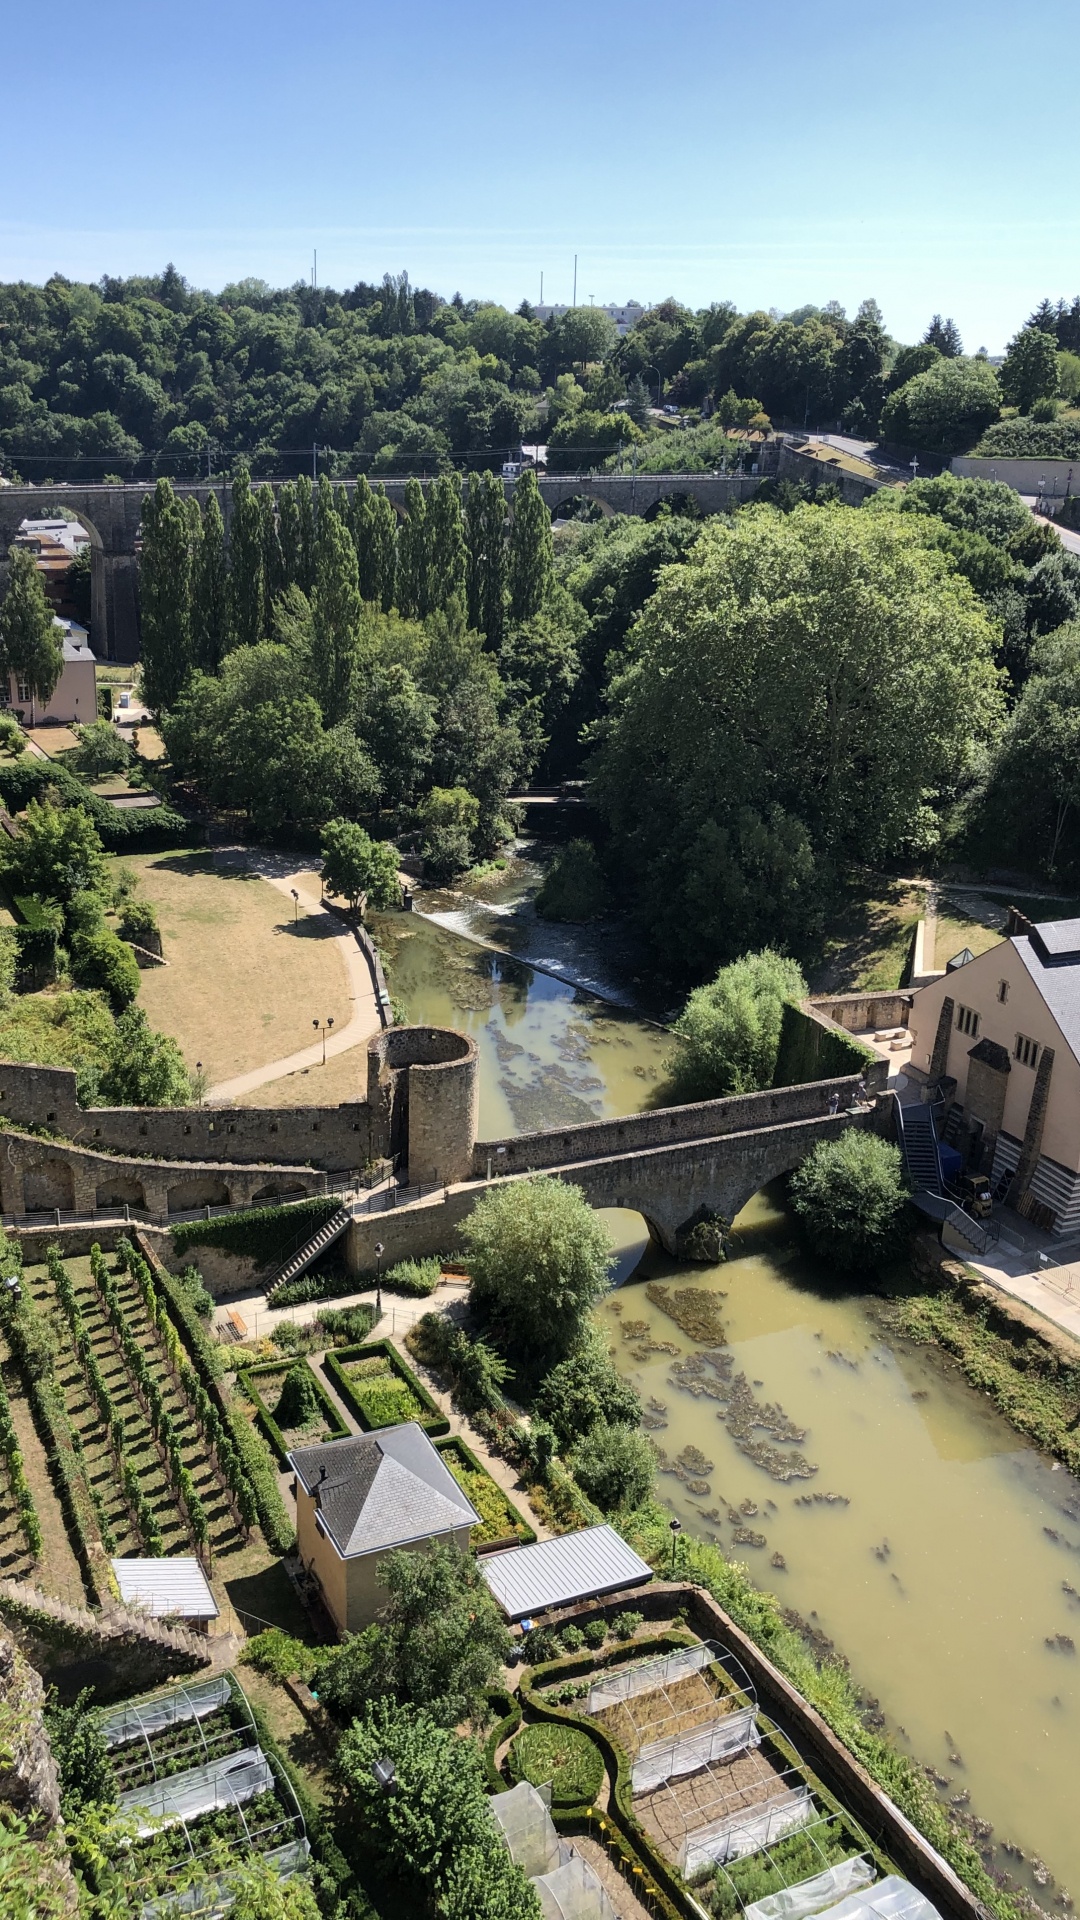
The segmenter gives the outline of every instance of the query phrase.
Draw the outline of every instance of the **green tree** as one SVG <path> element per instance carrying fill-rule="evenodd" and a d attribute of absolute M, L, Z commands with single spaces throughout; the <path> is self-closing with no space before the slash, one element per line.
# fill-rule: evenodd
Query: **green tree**
<path fill-rule="evenodd" d="M 550 591 L 553 577 L 553 549 L 550 516 L 538 489 L 535 473 L 527 469 L 515 484 L 510 539 L 508 569 L 511 619 L 518 622 L 529 620 L 539 612 Z"/>
<path fill-rule="evenodd" d="M 673 1027 L 678 1039 L 671 1063 L 671 1073 L 682 1097 L 708 1098 L 763 1090 L 773 1085 L 780 1040 L 784 1003 L 799 1003 L 807 994 L 806 982 L 796 962 L 766 948 L 721 968 L 712 982 L 693 991 Z"/>
<path fill-rule="evenodd" d="M 344 1818 L 359 1837 L 364 1853 L 395 1886 L 390 1900 L 396 1911 L 433 1914 L 437 1920 L 543 1920 L 539 1898 L 522 1868 L 514 1865 L 490 1815 L 482 1765 L 476 1744 L 437 1724 L 426 1714 L 381 1699 L 346 1731 L 336 1749 L 333 1771 Z M 394 1769 L 394 1791 L 388 1794 L 373 1771 L 376 1762 L 389 1759 Z"/>
<path fill-rule="evenodd" d="M 316 580 L 316 523 L 314 490 L 310 478 L 302 473 L 295 482 L 295 488 L 299 534 L 297 553 L 297 569 L 294 583 L 309 597 L 314 591 Z"/>
<path fill-rule="evenodd" d="M 533 1401 L 533 1412 L 548 1421 L 556 1433 L 560 1447 L 565 1449 L 600 1425 L 636 1427 L 641 1417 L 643 1403 L 630 1382 L 623 1379 L 610 1359 L 603 1338 L 591 1327 L 580 1345 L 544 1377 Z"/>
<path fill-rule="evenodd" d="M 70 1704 L 62 1705 L 54 1695 L 50 1697 L 44 1716 L 50 1746 L 60 1775 L 61 1809 L 66 1820 L 76 1816 L 83 1807 L 97 1803 L 115 1803 L 116 1793 L 106 1745 L 94 1707 L 94 1694 L 89 1688 L 82 1690 Z"/>
<path fill-rule="evenodd" d="M 343 720 L 352 706 L 360 657 L 360 625 L 362 609 L 358 580 L 356 554 L 349 531 L 333 507 L 325 506 L 320 509 L 317 538 L 316 588 L 312 604 L 312 662 L 314 688 L 327 725 L 332 726 Z"/>
<path fill-rule="evenodd" d="M 370 539 L 371 556 L 366 580 L 370 585 L 370 594 L 363 595 L 387 614 L 395 603 L 397 592 L 398 546 L 397 518 L 382 486 L 374 493 L 371 514 Z"/>
<path fill-rule="evenodd" d="M 285 589 L 299 585 L 303 564 L 301 549 L 301 527 L 296 485 L 292 482 L 286 482 L 278 489 L 278 536 L 281 552 L 281 562 Z"/>
<path fill-rule="evenodd" d="M 426 869 L 435 880 L 447 880 L 470 865 L 473 857 L 473 842 L 479 826 L 480 802 L 462 786 L 449 788 L 433 787 L 424 800 L 418 812 L 422 835 L 421 849 Z"/>
<path fill-rule="evenodd" d="M 1001 393 L 1006 404 L 1017 407 L 1022 414 L 1029 414 L 1037 400 L 1056 397 L 1059 391 L 1059 360 L 1056 337 L 1035 326 L 1027 326 L 1015 335 L 1009 344 L 1000 374 Z"/>
<path fill-rule="evenodd" d="M 560 354 L 570 363 L 583 366 L 603 360 L 618 338 L 615 323 L 602 307 L 571 307 L 557 322 L 557 334 Z"/>
<path fill-rule="evenodd" d="M 262 515 L 258 500 L 251 488 L 248 470 L 242 465 L 237 469 L 232 488 L 232 513 L 229 534 L 229 624 L 231 644 L 235 647 L 253 646 L 263 639 L 265 630 L 266 604 L 263 558 L 263 536 Z"/>
<path fill-rule="evenodd" d="M 266 484 L 259 491 L 257 496 L 260 512 L 263 572 L 266 618 L 269 623 L 274 603 L 284 592 L 290 582 L 286 569 L 284 552 L 280 536 L 273 486 Z"/>
<path fill-rule="evenodd" d="M 369 662 L 353 714 L 357 732 L 379 767 L 383 794 L 387 804 L 396 808 L 415 799 L 430 766 L 437 722 L 435 699 L 421 690 L 408 667 L 400 662 Z"/>
<path fill-rule="evenodd" d="M 932 347 L 944 358 L 959 358 L 962 354 L 962 342 L 959 330 L 954 320 L 948 318 L 943 320 L 940 314 L 934 314 L 924 337 L 924 344 Z"/>
<path fill-rule="evenodd" d="M 471 628 L 482 633 L 492 649 L 497 651 L 501 645 L 504 630 L 507 550 L 506 539 L 506 501 L 502 481 L 496 473 L 486 470 L 470 476 L 466 508 L 467 588 L 468 621 Z"/>
<path fill-rule="evenodd" d="M 142 544 L 139 573 L 142 680 L 144 699 L 156 713 L 173 705 L 189 675 L 192 665 L 190 536 L 186 512 L 167 479 L 158 479 L 154 492 L 144 500 L 142 516 Z"/>
<path fill-rule="evenodd" d="M 404 614 L 423 619 L 431 609 L 430 587 L 431 579 L 427 506 L 420 482 L 413 477 L 406 482 L 404 499 L 405 515 L 398 537 L 397 578 L 397 603 Z"/>
<path fill-rule="evenodd" d="M 984 429 L 999 417 L 1001 395 L 995 372 L 986 360 L 944 357 L 888 397 L 883 408 L 880 425 L 883 438 L 947 454 L 956 453 L 972 446 Z"/>
<path fill-rule="evenodd" d="M 353 821 L 338 819 L 329 821 L 323 830 L 321 844 L 323 862 L 322 877 L 324 885 L 330 893 L 345 898 L 353 911 L 365 896 L 368 904 L 381 910 L 400 903 L 400 885 L 397 875 L 397 854 L 389 842 L 373 840 L 363 827 Z"/>
<path fill-rule="evenodd" d="M 444 609 L 455 596 L 464 601 L 466 586 L 466 549 L 459 480 L 454 476 L 444 475 L 434 481 L 428 494 L 426 525 L 428 556 L 429 602 L 431 609 Z"/>
<path fill-rule="evenodd" d="M 106 720 L 100 719 L 78 729 L 79 746 L 74 759 L 79 771 L 91 779 L 99 779 L 109 773 L 123 770 L 131 764 L 132 754 L 130 746 L 120 735 L 116 728 Z"/>
<path fill-rule="evenodd" d="M 574 839 L 556 851 L 535 899 L 536 911 L 540 918 L 581 923 L 596 917 L 608 904 L 607 883 L 592 842 L 584 839 Z"/>
<path fill-rule="evenodd" d="M 495 1322 L 508 1348 L 550 1365 L 567 1356 L 584 1337 L 590 1312 L 606 1289 L 613 1260 L 610 1237 L 578 1188 L 545 1175 L 488 1189 L 461 1228 L 468 1256 L 472 1302 L 479 1313 Z"/>
<path fill-rule="evenodd" d="M 584 1491 L 605 1513 L 638 1506 L 648 1497 L 656 1468 L 656 1454 L 646 1435 L 636 1428 L 623 1424 L 614 1425 L 600 1424 L 578 1442 L 572 1457 L 573 1471 Z"/>
<path fill-rule="evenodd" d="M 378 597 L 374 575 L 374 555 L 372 541 L 374 510 L 374 498 L 366 475 L 361 474 L 356 482 L 350 504 L 348 520 L 357 556 L 358 574 L 361 596 L 365 602 L 374 602 Z"/>
<path fill-rule="evenodd" d="M 683 564 L 665 569 L 638 622 L 630 662 L 611 687 L 610 714 L 595 762 L 595 786 L 642 920 L 670 963 L 705 972 L 747 937 L 738 913 L 745 897 L 754 904 L 754 937 L 799 946 L 815 931 L 821 893 L 813 881 L 906 846 L 934 844 L 937 813 L 997 732 L 1002 702 L 993 658 L 996 636 L 971 589 L 942 554 L 926 549 L 902 515 L 802 505 L 786 516 L 764 506 L 706 524 Z M 917 768 L 890 718 L 899 704 L 920 747 Z"/>
<path fill-rule="evenodd" d="M 849 1128 L 837 1138 L 817 1142 L 789 1183 L 790 1204 L 815 1254 L 843 1270 L 877 1266 L 898 1252 L 907 1196 L 898 1147 L 876 1135 Z"/>
<path fill-rule="evenodd" d="M 137 997 L 140 982 L 138 965 L 132 950 L 112 931 L 103 927 L 97 931 L 77 932 L 71 940 L 71 960 L 74 979 L 83 987 L 98 988 L 107 993 L 115 1011 L 122 1011 Z"/>
<path fill-rule="evenodd" d="M 230 1861 L 225 1884 L 232 1898 L 227 1910 L 233 1920 L 320 1920 L 323 1910 L 309 1881 L 302 1873 L 286 1879 L 269 1863 L 252 1854 L 237 1864 Z M 208 1895 L 208 1904 L 218 1897 L 212 1890 Z"/>
<path fill-rule="evenodd" d="M 445 1542 L 434 1542 L 428 1551 L 395 1550 L 380 1561 L 376 1572 L 388 1596 L 376 1623 L 329 1653 L 320 1669 L 320 1700 L 345 1725 L 372 1702 L 385 1697 L 422 1710 L 447 1728 L 481 1714 L 485 1696 L 511 1653 L 510 1635 L 472 1556 Z"/>
<path fill-rule="evenodd" d="M 192 1084 L 177 1043 L 169 1037 L 151 1028 L 144 1009 L 129 1005 L 117 1018 L 109 1058 L 100 1080 L 99 1091 L 101 1104 L 120 1106 L 185 1106 L 192 1100 Z"/>
<path fill-rule="evenodd" d="M 223 521 L 216 493 L 209 493 L 202 511 L 202 529 L 197 565 L 193 574 L 191 639 L 193 664 L 209 672 L 215 672 L 229 644 L 228 623 L 229 598 Z"/>
<path fill-rule="evenodd" d="M 1011 716 L 1002 744 L 992 790 L 996 795 L 995 820 L 1000 817 L 1000 833 L 1028 858 L 1034 856 L 1050 876 L 1065 868 L 1071 873 L 1080 870 L 1080 620 L 1059 628 L 1037 642 L 1031 653 L 1031 672 Z"/>
<path fill-rule="evenodd" d="M 3 848 L 6 869 L 13 891 L 51 900 L 66 906 L 78 892 L 89 891 L 105 896 L 107 870 L 101 842 L 90 818 L 80 807 L 63 808 L 47 796 L 43 801 L 31 800 L 22 819 L 20 835 Z"/>

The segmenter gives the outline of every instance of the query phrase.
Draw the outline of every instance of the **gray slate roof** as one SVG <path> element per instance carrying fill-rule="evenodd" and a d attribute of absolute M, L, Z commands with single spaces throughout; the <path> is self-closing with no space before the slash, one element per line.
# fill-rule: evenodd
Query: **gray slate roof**
<path fill-rule="evenodd" d="M 1080 1060 L 1080 920 L 1037 924 L 1031 936 L 1013 935 L 1012 943 L 1074 1055 Z"/>
<path fill-rule="evenodd" d="M 403 1545 L 477 1523 L 479 1516 L 418 1424 L 408 1423 L 369 1435 L 356 1436 L 293 1451 L 287 1456 L 302 1485 L 314 1498 L 329 1537 L 344 1559 Z"/>

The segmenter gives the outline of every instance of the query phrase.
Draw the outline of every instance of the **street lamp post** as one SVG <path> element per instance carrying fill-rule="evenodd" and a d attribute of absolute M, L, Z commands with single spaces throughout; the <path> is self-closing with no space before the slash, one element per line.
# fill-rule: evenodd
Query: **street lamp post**
<path fill-rule="evenodd" d="M 919 464 L 918 455 L 916 454 L 909 464 L 913 472 L 913 476 L 917 481 L 918 473 L 918 466 Z"/>
<path fill-rule="evenodd" d="M 374 1249 L 376 1260 L 376 1298 L 377 1324 L 381 1321 L 383 1311 L 381 1293 L 381 1262 L 384 1251 L 383 1243 L 377 1242 Z"/>
<path fill-rule="evenodd" d="M 294 904 L 294 926 L 297 922 L 298 918 L 298 890 L 294 888 L 290 889 Z"/>
<path fill-rule="evenodd" d="M 657 380 L 657 408 L 659 409 L 661 405 L 662 393 L 662 376 L 658 367 L 654 366 L 643 369 L 643 373 L 655 373 Z"/>
<path fill-rule="evenodd" d="M 681 1521 L 674 1517 L 669 1524 L 672 1537 L 672 1553 L 671 1572 L 673 1577 L 676 1570 L 676 1557 L 677 1541 L 682 1529 Z"/>
<path fill-rule="evenodd" d="M 198 1093 L 198 1104 L 201 1110 L 203 1103 L 203 1086 L 202 1081 L 203 1063 L 200 1061 L 196 1061 L 196 1069 Z"/>
<path fill-rule="evenodd" d="M 334 1024 L 334 1017 L 327 1017 L 326 1021 L 321 1024 L 318 1018 L 313 1019 L 313 1026 L 316 1032 L 321 1032 L 322 1040 L 322 1065 L 326 1064 L 326 1035 L 332 1028 Z"/>

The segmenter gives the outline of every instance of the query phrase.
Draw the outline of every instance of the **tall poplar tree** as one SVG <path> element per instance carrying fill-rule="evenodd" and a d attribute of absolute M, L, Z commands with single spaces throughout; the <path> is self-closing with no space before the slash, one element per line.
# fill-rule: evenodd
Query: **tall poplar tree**
<path fill-rule="evenodd" d="M 454 596 L 464 600 L 466 588 L 466 553 L 460 484 L 456 476 L 445 475 L 435 480 L 429 492 L 427 503 L 427 532 L 429 599 L 430 610 L 442 610 Z"/>
<path fill-rule="evenodd" d="M 237 470 L 232 489 L 232 514 L 229 545 L 229 590 L 231 642 L 236 647 L 257 644 L 265 635 L 265 596 L 262 516 L 258 501 L 251 488 L 248 470 L 242 464 Z"/>
<path fill-rule="evenodd" d="M 381 598 L 377 577 L 377 558 L 373 543 L 374 498 L 366 476 L 362 475 L 358 478 L 351 500 L 349 522 L 357 557 L 361 598 L 369 604 Z"/>
<path fill-rule="evenodd" d="M 274 603 L 284 591 L 288 583 L 276 512 L 276 506 L 273 488 L 268 482 L 259 489 L 257 496 L 260 512 L 265 602 L 265 618 L 268 627 Z"/>
<path fill-rule="evenodd" d="M 6 595 L 0 607 L 0 654 L 5 672 L 13 672 L 36 700 L 47 703 L 58 683 L 63 666 L 61 633 L 45 595 L 43 578 L 37 567 L 34 555 L 28 549 L 12 546 L 9 550 L 9 581 Z"/>
<path fill-rule="evenodd" d="M 466 515 L 468 618 L 470 628 L 483 633 L 490 648 L 497 649 L 501 646 L 505 629 L 506 544 L 506 502 L 502 478 L 489 470 L 470 476 Z"/>
<path fill-rule="evenodd" d="M 371 600 L 387 613 L 395 605 L 397 596 L 398 528 L 397 516 L 381 485 L 372 498 L 370 531 L 371 549 Z"/>
<path fill-rule="evenodd" d="M 359 632 L 362 609 L 355 552 L 350 531 L 332 506 L 321 505 L 317 533 L 316 585 L 313 603 L 312 638 L 312 665 L 316 694 L 326 725 L 331 728 L 347 716 L 352 703 L 359 660 Z"/>
<path fill-rule="evenodd" d="M 301 567 L 301 529 L 296 486 L 291 482 L 286 482 L 278 490 L 278 534 L 281 550 L 284 582 L 286 587 L 298 584 Z"/>
<path fill-rule="evenodd" d="M 553 579 L 553 545 L 550 516 L 538 489 L 535 473 L 530 468 L 522 474 L 515 486 L 509 548 L 510 617 L 516 622 L 529 619 L 539 611 L 548 595 Z"/>
<path fill-rule="evenodd" d="M 401 526 L 398 539 L 397 605 L 402 614 L 422 620 L 430 610 L 427 510 L 422 488 L 418 479 L 410 478 L 406 483 L 404 499 L 406 517 Z"/>
<path fill-rule="evenodd" d="M 189 521 L 185 506 L 178 500 L 168 479 L 159 477 L 153 492 L 143 502 L 139 572 L 141 648 L 143 695 L 155 713 L 172 706 L 186 681 L 192 664 L 191 609 L 191 547 Z"/>
<path fill-rule="evenodd" d="M 315 517 L 313 487 L 308 475 L 300 475 L 295 483 L 299 525 L 298 556 L 298 570 L 295 582 L 310 597 L 315 585 Z"/>
<path fill-rule="evenodd" d="M 228 588 L 224 541 L 224 525 L 216 494 L 211 492 L 206 499 L 202 512 L 201 536 L 193 562 L 191 643 L 194 666 L 212 673 L 216 671 L 228 646 Z"/>

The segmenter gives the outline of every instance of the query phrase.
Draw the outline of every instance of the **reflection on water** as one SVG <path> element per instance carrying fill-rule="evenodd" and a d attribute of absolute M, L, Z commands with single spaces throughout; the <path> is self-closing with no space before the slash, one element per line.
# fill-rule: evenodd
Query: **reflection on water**
<path fill-rule="evenodd" d="M 394 998 L 402 1003 L 410 1022 L 450 1026 L 469 1033 L 478 1042 L 480 1055 L 480 1139 L 490 1139 L 640 1111 L 663 1080 L 663 1060 L 671 1045 L 667 1035 L 627 1013 L 517 960 L 481 947 L 416 913 L 375 916 L 375 933 Z"/>
<path fill-rule="evenodd" d="M 1019 1439 L 992 1407 L 935 1353 L 887 1341 L 869 1300 L 823 1296 L 791 1243 L 781 1213 L 762 1195 L 737 1222 L 744 1254 L 718 1268 L 686 1267 L 649 1251 L 638 1275 L 607 1298 L 599 1312 L 619 1368 L 637 1384 L 667 1469 L 657 1482 L 663 1498 L 692 1530 L 713 1540 L 844 1651 L 861 1683 L 878 1696 L 896 1738 L 941 1774 L 941 1796 L 992 1824 L 995 1838 L 1041 1857 L 1068 1888 L 1080 1885 L 1080 1837 L 1072 1805 L 1080 1746 L 1080 1677 L 1072 1640 L 1080 1638 L 1080 1486 Z M 1054 1892 L 1028 1881 L 1043 1907 L 1055 1905 Z M 806 1477 L 788 1477 L 800 1455 L 812 1470 Z M 718 1319 L 727 1344 L 716 1348 Z"/>

